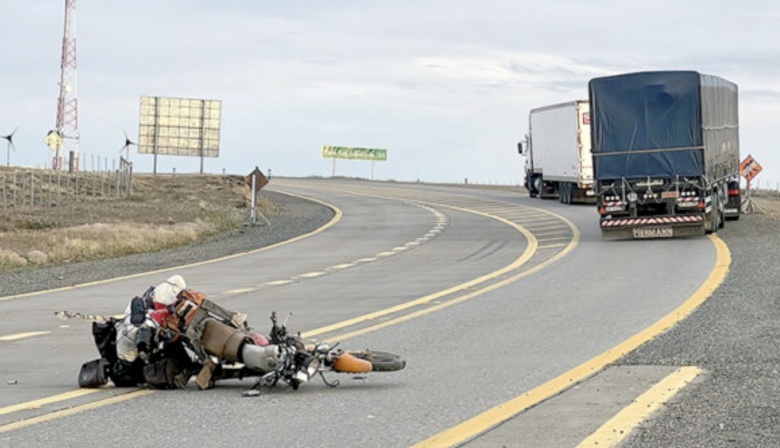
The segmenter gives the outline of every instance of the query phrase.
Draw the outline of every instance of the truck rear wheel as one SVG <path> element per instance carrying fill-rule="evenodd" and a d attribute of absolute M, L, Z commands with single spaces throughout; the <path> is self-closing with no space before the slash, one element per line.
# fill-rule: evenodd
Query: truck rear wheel
<path fill-rule="evenodd" d="M 718 191 L 713 191 L 711 194 L 711 204 L 710 213 L 706 216 L 707 222 L 705 233 L 710 234 L 716 233 L 718 229 L 723 227 L 723 208 L 720 203 L 720 197 Z"/>

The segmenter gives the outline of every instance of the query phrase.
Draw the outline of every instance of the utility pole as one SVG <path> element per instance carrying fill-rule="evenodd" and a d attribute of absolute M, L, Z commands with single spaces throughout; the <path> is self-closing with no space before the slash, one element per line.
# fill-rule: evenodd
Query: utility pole
<path fill-rule="evenodd" d="M 68 156 L 69 163 L 68 171 L 78 171 L 79 154 L 78 145 L 79 138 L 78 123 L 77 67 L 76 34 L 76 0 L 65 0 L 65 16 L 61 55 L 60 89 L 57 107 L 56 130 L 60 137 L 59 143 L 56 147 L 52 166 L 53 170 L 62 170 L 64 155 Z"/>

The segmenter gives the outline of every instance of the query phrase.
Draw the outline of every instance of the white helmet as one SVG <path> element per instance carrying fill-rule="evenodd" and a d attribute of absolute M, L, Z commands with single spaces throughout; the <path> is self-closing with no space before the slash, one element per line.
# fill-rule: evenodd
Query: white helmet
<path fill-rule="evenodd" d="M 175 302 L 179 293 L 186 288 L 186 284 L 182 276 L 178 275 L 174 275 L 158 285 L 154 288 L 153 297 L 154 302 L 159 303 L 166 306 L 171 305 Z"/>

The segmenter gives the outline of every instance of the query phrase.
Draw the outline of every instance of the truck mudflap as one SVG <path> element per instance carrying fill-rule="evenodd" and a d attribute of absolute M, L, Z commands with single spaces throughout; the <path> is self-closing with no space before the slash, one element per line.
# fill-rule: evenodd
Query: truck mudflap
<path fill-rule="evenodd" d="M 636 218 L 623 218 L 603 220 L 601 224 L 602 236 L 607 239 L 623 239 L 627 238 L 640 239 L 646 239 L 669 238 L 700 235 L 705 234 L 705 227 L 703 215 L 690 215 L 688 216 L 650 217 Z"/>

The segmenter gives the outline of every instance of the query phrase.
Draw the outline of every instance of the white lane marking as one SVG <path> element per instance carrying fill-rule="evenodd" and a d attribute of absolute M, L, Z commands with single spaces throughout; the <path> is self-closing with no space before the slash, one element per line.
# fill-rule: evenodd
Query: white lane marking
<path fill-rule="evenodd" d="M 320 277 L 327 274 L 332 271 L 350 268 L 359 264 L 377 261 L 381 258 L 392 256 L 418 245 L 422 242 L 427 242 L 433 237 L 442 232 L 448 221 L 447 216 L 443 213 L 431 207 L 411 202 L 407 203 L 424 209 L 432 213 L 437 217 L 436 226 L 432 229 L 423 237 L 418 238 L 414 241 L 405 243 L 403 246 L 396 247 L 389 251 L 380 252 L 373 257 L 369 257 L 358 259 L 348 263 L 344 263 L 326 268 L 322 271 L 317 271 L 293 276 L 288 279 L 267 282 L 259 286 L 277 286 L 290 284 L 304 279 Z M 227 291 L 226 294 L 231 294 L 255 291 L 256 287 Z"/>
<path fill-rule="evenodd" d="M 327 269 L 344 269 L 355 266 L 355 263 L 343 263 L 345 264 L 341 264 L 333 266 Z"/>
<path fill-rule="evenodd" d="M 227 291 L 226 290 L 226 294 L 240 294 L 250 292 L 252 292 L 256 290 L 256 288 L 238 288 L 240 289 L 235 289 Z"/>
<path fill-rule="evenodd" d="M 293 283 L 293 281 L 289 279 L 285 279 L 287 280 L 279 280 L 267 282 L 266 281 L 265 285 L 274 286 L 283 285 Z"/>

